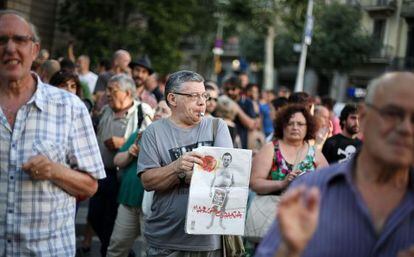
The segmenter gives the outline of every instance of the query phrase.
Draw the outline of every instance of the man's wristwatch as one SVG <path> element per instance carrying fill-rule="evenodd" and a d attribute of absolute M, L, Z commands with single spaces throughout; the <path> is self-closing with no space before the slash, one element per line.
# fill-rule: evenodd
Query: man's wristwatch
<path fill-rule="evenodd" d="M 184 171 L 181 171 L 181 172 L 177 174 L 177 176 L 180 182 L 180 184 L 185 184 L 186 174 Z"/>

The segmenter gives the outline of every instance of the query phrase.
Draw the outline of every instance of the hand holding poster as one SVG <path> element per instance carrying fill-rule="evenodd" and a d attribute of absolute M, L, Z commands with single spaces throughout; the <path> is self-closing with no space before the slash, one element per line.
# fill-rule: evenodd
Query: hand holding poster
<path fill-rule="evenodd" d="M 191 234 L 217 234 L 240 235 L 244 235 L 244 226 L 251 168 L 251 158 L 252 154 L 251 150 L 211 147 L 200 147 L 194 150 L 204 155 L 202 166 L 196 164 L 194 167 L 190 188 L 186 222 L 186 233 Z"/>

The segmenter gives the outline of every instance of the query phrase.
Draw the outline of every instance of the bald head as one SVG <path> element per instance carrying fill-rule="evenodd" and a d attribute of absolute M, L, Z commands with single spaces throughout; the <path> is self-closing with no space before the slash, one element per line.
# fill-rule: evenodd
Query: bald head
<path fill-rule="evenodd" d="M 391 72 L 385 74 L 374 80 L 369 84 L 368 91 L 365 101 L 365 105 L 362 106 L 360 114 L 361 130 L 364 135 L 364 142 L 361 153 L 364 158 L 371 158 L 376 163 L 397 169 L 406 169 L 413 164 L 414 156 L 414 129 L 413 125 L 414 107 L 414 74 L 409 72 Z"/>
<path fill-rule="evenodd" d="M 384 95 L 387 90 L 391 87 L 401 86 L 408 85 L 412 85 L 414 90 L 414 73 L 410 72 L 390 72 L 384 74 L 379 77 L 374 79 L 369 83 L 365 100 L 366 103 L 373 103 L 376 97 Z"/>
<path fill-rule="evenodd" d="M 51 60 L 47 60 L 41 65 L 40 76 L 43 82 L 48 83 L 53 75 L 60 70 L 60 64 L 57 60 L 53 60 L 53 59 Z"/>
<path fill-rule="evenodd" d="M 18 17 L 21 21 L 25 22 L 28 26 L 35 42 L 40 42 L 40 38 L 37 31 L 36 27 L 30 22 L 26 16 L 19 12 L 14 10 L 6 9 L 4 10 L 0 10 L 0 20 L 5 16 L 13 16 Z"/>
<path fill-rule="evenodd" d="M 324 107 L 326 106 L 321 105 L 317 105 L 316 107 L 315 105 L 314 115 L 317 116 L 328 117 L 329 119 L 329 113 L 330 115 L 328 108 Z"/>
<path fill-rule="evenodd" d="M 3 84 L 7 84 L 18 81 L 27 83 L 31 83 L 32 79 L 31 74 L 30 75 L 32 65 L 34 61 L 38 56 L 40 49 L 40 45 L 37 38 L 34 27 L 26 20 L 24 16 L 14 11 L 4 10 L 0 12 L 0 34 L 2 38 L 7 39 L 0 48 L 0 55 L 2 59 L 0 63 L 0 79 Z M 15 67 L 18 63 L 18 68 Z"/>
<path fill-rule="evenodd" d="M 113 67 L 117 69 L 120 69 L 120 71 L 124 71 L 129 70 L 128 66 L 131 61 L 131 57 L 128 51 L 121 49 L 115 52 L 113 56 Z"/>
<path fill-rule="evenodd" d="M 87 63 L 89 65 L 90 62 L 90 58 L 86 55 L 80 55 L 78 58 L 78 60 L 80 60 Z"/>
<path fill-rule="evenodd" d="M 85 74 L 89 72 L 90 62 L 90 58 L 86 55 L 80 55 L 77 60 L 77 64 L 79 71 L 79 73 L 84 74 Z"/>

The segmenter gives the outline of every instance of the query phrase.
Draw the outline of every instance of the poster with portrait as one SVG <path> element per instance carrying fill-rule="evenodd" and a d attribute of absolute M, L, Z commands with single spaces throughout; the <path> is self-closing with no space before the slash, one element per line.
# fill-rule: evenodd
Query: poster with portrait
<path fill-rule="evenodd" d="M 249 184 L 251 169 L 252 151 L 248 150 L 227 148 L 207 147 L 202 146 L 194 150 L 201 153 L 204 157 L 202 166 L 195 164 L 190 186 L 188 207 L 186 221 L 186 233 L 191 234 L 213 234 L 244 235 L 244 228 L 246 213 L 246 208 L 249 189 Z"/>

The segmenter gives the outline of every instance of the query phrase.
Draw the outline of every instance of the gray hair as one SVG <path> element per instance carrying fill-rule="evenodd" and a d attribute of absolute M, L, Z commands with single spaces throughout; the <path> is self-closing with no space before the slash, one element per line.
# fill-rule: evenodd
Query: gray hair
<path fill-rule="evenodd" d="M 404 75 L 408 75 L 412 76 L 414 74 L 411 72 L 407 72 L 403 71 L 399 72 L 397 71 L 393 71 L 395 72 L 387 72 L 374 79 L 370 81 L 367 87 L 367 93 L 365 99 L 365 103 L 369 103 L 372 104 L 374 100 L 374 98 L 378 93 L 380 91 L 384 90 L 384 89 L 388 84 L 386 82 L 398 76 Z"/>
<path fill-rule="evenodd" d="M 0 10 L 0 18 L 5 15 L 13 15 L 17 16 L 23 20 L 27 23 L 32 33 L 33 38 L 34 42 L 40 43 L 40 38 L 36 28 L 34 24 L 30 22 L 26 15 L 23 14 L 15 10 L 10 9 L 6 9 L 4 10 Z"/>
<path fill-rule="evenodd" d="M 131 57 L 129 52 L 123 49 L 119 49 L 115 51 L 112 57 L 112 62 L 114 62 L 118 59 L 123 56 L 127 56 Z"/>
<path fill-rule="evenodd" d="M 374 100 L 374 98 L 377 93 L 382 87 L 383 86 L 382 82 L 385 75 L 382 75 L 382 76 L 372 79 L 369 83 L 367 87 L 367 93 L 365 97 L 365 103 L 372 104 Z"/>
<path fill-rule="evenodd" d="M 170 75 L 167 80 L 166 82 L 165 89 L 165 98 L 166 100 L 169 93 L 178 92 L 181 88 L 183 83 L 188 82 L 204 82 L 204 78 L 202 76 L 195 72 L 186 70 L 181 70 Z M 167 103 L 169 105 L 168 100 Z"/>
<path fill-rule="evenodd" d="M 133 98 L 135 98 L 136 94 L 136 88 L 134 80 L 129 76 L 125 74 L 121 73 L 113 76 L 109 79 L 108 84 L 113 83 L 117 83 L 119 86 L 120 90 L 125 91 L 123 92 L 130 91 L 131 93 Z"/>

